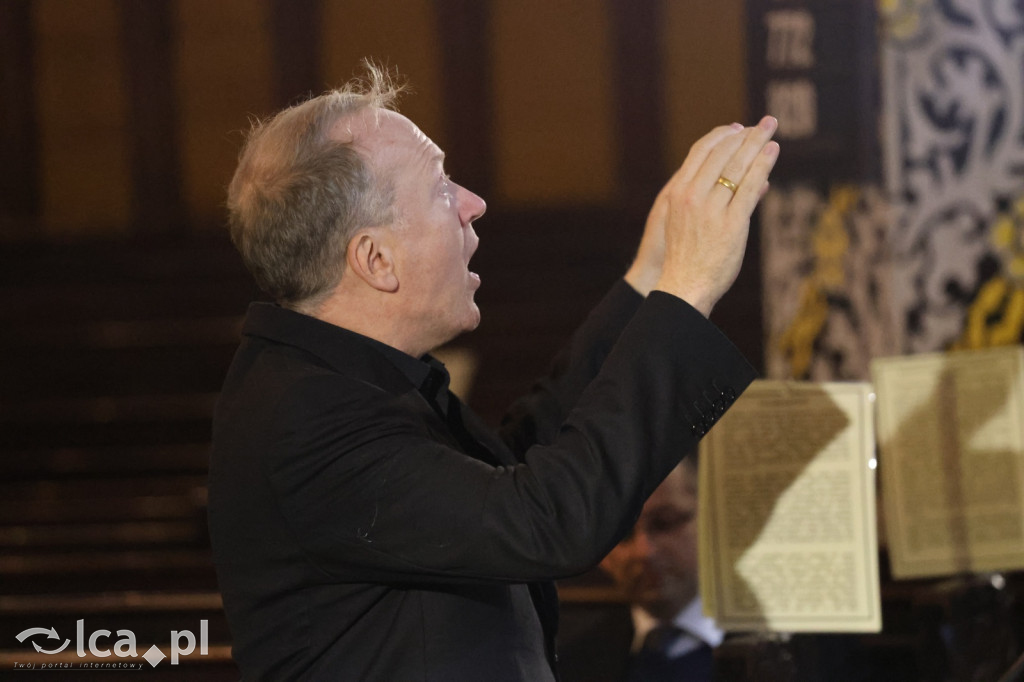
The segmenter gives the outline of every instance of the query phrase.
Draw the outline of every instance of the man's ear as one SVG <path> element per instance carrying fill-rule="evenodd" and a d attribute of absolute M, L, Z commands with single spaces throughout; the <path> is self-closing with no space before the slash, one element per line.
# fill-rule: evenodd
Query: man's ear
<path fill-rule="evenodd" d="M 391 247 L 379 229 L 363 229 L 350 240 L 346 253 L 346 268 L 373 288 L 383 292 L 391 293 L 398 290 L 399 283 L 395 268 L 395 263 Z"/>

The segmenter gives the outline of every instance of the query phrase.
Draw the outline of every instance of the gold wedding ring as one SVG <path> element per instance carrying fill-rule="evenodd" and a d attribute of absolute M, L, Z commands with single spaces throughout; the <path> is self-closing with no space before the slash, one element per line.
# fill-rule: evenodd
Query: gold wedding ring
<path fill-rule="evenodd" d="M 717 184 L 721 185 L 725 187 L 735 194 L 738 188 L 737 184 L 730 180 L 722 176 L 717 179 Z"/>

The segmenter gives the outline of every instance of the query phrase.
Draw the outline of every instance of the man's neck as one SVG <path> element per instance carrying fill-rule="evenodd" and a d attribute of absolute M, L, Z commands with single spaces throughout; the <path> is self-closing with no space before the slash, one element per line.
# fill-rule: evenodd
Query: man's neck
<path fill-rule="evenodd" d="M 417 337 L 415 325 L 403 322 L 404 317 L 392 308 L 387 300 L 380 297 L 374 297 L 380 300 L 368 300 L 364 297 L 353 295 L 341 295 L 337 291 L 311 313 L 313 317 L 334 325 L 357 333 L 397 349 L 415 358 L 420 358 L 438 345 Z"/>

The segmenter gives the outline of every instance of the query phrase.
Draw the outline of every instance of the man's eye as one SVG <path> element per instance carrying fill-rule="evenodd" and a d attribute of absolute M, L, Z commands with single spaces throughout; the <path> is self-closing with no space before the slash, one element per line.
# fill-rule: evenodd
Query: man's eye
<path fill-rule="evenodd" d="M 647 527 L 650 532 L 655 533 L 662 533 L 674 530 L 689 522 L 693 519 L 693 514 L 689 513 L 682 513 L 661 517 L 652 518 L 648 523 Z"/>

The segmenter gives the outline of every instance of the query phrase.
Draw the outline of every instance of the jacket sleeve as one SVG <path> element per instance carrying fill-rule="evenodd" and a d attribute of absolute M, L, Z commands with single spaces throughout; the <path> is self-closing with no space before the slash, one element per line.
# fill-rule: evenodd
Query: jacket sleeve
<path fill-rule="evenodd" d="M 552 442 L 559 428 L 587 385 L 594 379 L 622 331 L 643 303 L 644 298 L 623 280 L 619 280 L 592 311 L 552 362 L 548 374 L 536 382 L 528 393 L 513 404 L 503 418 L 499 434 L 516 456 L 521 458 L 527 449 L 534 444 Z"/>
<path fill-rule="evenodd" d="M 283 518 L 308 558 L 334 580 L 407 582 L 414 583 L 477 580 L 523 581 L 554 578 L 585 571 L 603 556 L 633 523 L 646 497 L 755 377 L 752 369 L 720 331 L 682 300 L 656 291 L 646 299 L 549 443 L 530 447 L 516 467 L 493 467 L 469 457 L 425 432 L 405 402 L 417 395 L 390 396 L 341 377 L 313 378 L 280 403 L 278 441 L 261 463 L 279 501 Z"/>

